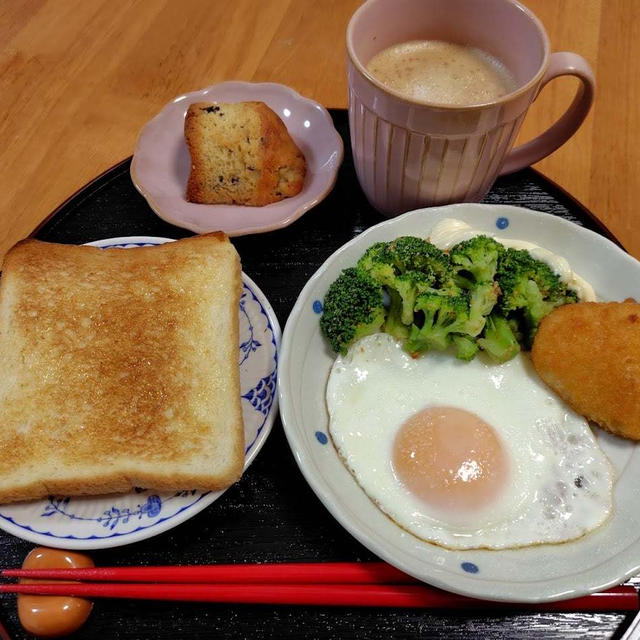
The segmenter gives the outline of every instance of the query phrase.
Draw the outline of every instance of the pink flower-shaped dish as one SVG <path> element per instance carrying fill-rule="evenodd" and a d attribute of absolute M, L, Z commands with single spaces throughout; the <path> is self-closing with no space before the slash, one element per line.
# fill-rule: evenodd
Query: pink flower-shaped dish
<path fill-rule="evenodd" d="M 179 96 L 168 104 L 142 128 L 135 147 L 131 169 L 132 182 L 159 217 L 172 224 L 199 233 L 222 230 L 232 237 L 275 230 L 290 224 L 323 199 L 332 188 L 343 156 L 343 142 L 333 125 L 330 115 L 321 105 L 300 95 L 288 87 L 272 83 L 253 83 L 230 81 Z M 303 189 L 298 195 L 267 206 L 255 207 L 236 205 L 210 205 L 189 203 L 184 196 L 190 167 L 190 160 L 184 137 L 184 118 L 189 105 L 198 101 L 236 102 L 262 100 L 281 117 L 293 139 L 305 156 L 307 172 Z"/>

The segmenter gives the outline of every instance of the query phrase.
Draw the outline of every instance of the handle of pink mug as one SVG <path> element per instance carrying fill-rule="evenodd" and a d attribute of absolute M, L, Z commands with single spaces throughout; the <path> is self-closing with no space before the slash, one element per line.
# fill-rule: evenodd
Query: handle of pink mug
<path fill-rule="evenodd" d="M 542 80 L 537 96 L 542 88 L 550 81 L 558 76 L 571 75 L 580 79 L 581 83 L 570 106 L 558 120 L 544 132 L 532 140 L 513 149 L 506 156 L 500 175 L 511 173 L 526 167 L 542 159 L 563 145 L 578 129 L 587 115 L 593 102 L 595 83 L 593 73 L 588 63 L 580 55 L 569 52 L 557 52 L 551 54 L 549 66 Z"/>

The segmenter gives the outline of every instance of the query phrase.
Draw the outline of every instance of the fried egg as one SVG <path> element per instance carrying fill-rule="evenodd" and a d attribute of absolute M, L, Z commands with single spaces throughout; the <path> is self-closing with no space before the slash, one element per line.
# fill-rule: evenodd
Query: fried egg
<path fill-rule="evenodd" d="M 390 335 L 381 333 L 365 337 L 353 345 L 345 356 L 337 357 L 330 374 L 326 394 L 332 441 L 356 481 L 373 502 L 398 525 L 419 538 L 452 549 L 488 548 L 499 549 L 546 543 L 557 543 L 575 539 L 600 526 L 612 512 L 613 470 L 584 419 L 569 408 L 539 381 L 525 353 L 499 366 L 477 357 L 469 363 L 454 359 L 451 354 L 435 352 L 412 359 Z"/>

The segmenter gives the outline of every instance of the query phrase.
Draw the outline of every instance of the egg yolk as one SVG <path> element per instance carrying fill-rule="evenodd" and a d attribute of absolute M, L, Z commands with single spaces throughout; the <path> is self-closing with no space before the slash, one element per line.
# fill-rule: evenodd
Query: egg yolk
<path fill-rule="evenodd" d="M 508 472 L 508 462 L 506 454 L 493 428 L 473 413 L 461 409 L 449 407 L 428 407 L 412 415 L 400 428 L 394 440 L 392 461 L 395 474 L 399 479 L 414 495 L 435 507 L 446 509 L 472 510 L 480 508 L 491 502 L 506 484 Z"/>

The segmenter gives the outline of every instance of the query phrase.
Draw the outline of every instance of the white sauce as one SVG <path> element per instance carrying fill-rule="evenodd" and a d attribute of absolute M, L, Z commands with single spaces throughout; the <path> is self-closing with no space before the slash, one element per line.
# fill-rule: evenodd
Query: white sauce
<path fill-rule="evenodd" d="M 473 228 L 462 220 L 446 218 L 439 222 L 432 230 L 429 237 L 430 242 L 442 250 L 448 250 L 460 242 L 478 235 L 488 235 L 504 246 L 510 248 L 527 250 L 534 258 L 547 264 L 567 287 L 575 291 L 580 301 L 587 302 L 596 300 L 595 292 L 590 284 L 573 271 L 565 258 L 535 244 L 522 240 L 497 237 Z"/>

